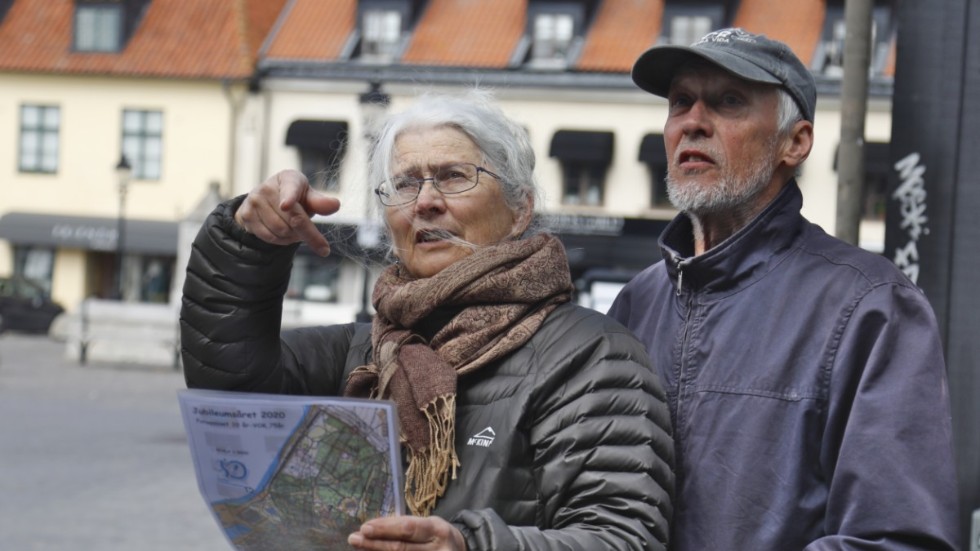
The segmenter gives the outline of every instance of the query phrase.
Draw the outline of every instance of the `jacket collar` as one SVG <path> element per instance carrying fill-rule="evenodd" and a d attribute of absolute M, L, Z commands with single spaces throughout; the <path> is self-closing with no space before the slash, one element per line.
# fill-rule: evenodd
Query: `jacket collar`
<path fill-rule="evenodd" d="M 800 213 L 802 206 L 802 195 L 795 180 L 789 181 L 770 204 L 746 226 L 715 247 L 701 255 L 693 256 L 693 228 L 687 213 L 681 213 L 670 222 L 661 235 L 659 241 L 663 257 L 671 280 L 680 293 L 685 290 L 695 290 L 707 292 L 721 292 L 730 290 L 744 282 L 760 277 L 767 271 L 772 259 L 790 247 L 802 229 L 804 221 Z"/>

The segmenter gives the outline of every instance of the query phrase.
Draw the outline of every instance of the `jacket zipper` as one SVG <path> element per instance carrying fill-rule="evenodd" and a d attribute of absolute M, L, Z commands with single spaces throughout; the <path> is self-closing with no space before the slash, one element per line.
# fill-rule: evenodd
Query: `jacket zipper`
<path fill-rule="evenodd" d="M 676 295 L 679 296 L 682 294 L 683 286 L 683 275 L 686 262 L 682 259 L 675 258 L 675 267 L 677 271 L 677 278 Z"/>
<path fill-rule="evenodd" d="M 676 400 L 672 414 L 672 420 L 675 424 L 675 431 L 679 433 L 686 424 L 685 406 L 688 393 L 689 380 L 690 376 L 688 363 L 692 318 L 693 318 L 694 296 L 689 294 L 686 298 L 681 298 L 683 278 L 683 262 L 677 260 L 676 265 L 678 272 L 676 296 L 684 307 L 683 328 L 680 337 L 681 341 L 679 349 L 680 356 L 677 361 L 678 371 L 675 376 L 676 382 Z M 676 465 L 676 482 L 679 486 L 686 475 L 681 466 Z"/>

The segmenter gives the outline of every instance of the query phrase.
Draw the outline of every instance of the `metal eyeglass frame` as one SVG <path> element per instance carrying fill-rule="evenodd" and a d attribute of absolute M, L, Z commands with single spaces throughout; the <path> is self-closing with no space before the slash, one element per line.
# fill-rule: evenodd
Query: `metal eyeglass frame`
<path fill-rule="evenodd" d="M 444 195 L 453 195 L 465 192 L 473 189 L 479 184 L 480 178 L 480 173 L 485 173 L 500 181 L 501 177 L 489 170 L 473 163 L 453 163 L 456 165 L 470 165 L 476 168 L 476 174 L 472 186 L 456 191 L 445 191 L 441 188 L 435 176 L 422 178 L 415 178 L 414 181 L 419 184 L 415 196 L 410 199 L 400 202 L 389 203 L 385 200 L 392 198 L 384 193 L 381 188 L 385 183 L 380 184 L 374 191 L 383 205 L 388 206 L 399 206 L 411 203 L 417 200 L 426 181 L 431 182 L 434 188 Z"/>

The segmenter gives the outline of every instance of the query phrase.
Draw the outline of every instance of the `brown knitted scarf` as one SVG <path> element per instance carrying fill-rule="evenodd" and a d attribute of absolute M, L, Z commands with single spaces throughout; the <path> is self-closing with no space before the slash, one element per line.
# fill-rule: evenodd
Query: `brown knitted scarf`
<path fill-rule="evenodd" d="M 394 400 L 398 409 L 401 442 L 407 447 L 409 463 L 405 474 L 406 502 L 413 515 L 428 516 L 445 490 L 450 474 L 454 480 L 459 464 L 454 445 L 456 378 L 499 359 L 527 342 L 551 311 L 571 298 L 572 287 L 564 248 L 554 236 L 540 235 L 530 238 L 482 248 L 429 278 L 413 279 L 397 264 L 385 269 L 374 288 L 373 301 L 377 314 L 372 327 L 373 363 L 353 370 L 348 380 L 344 395 Z M 436 331 L 428 342 L 417 332 L 434 321 L 431 317 L 448 311 L 457 313 Z"/>

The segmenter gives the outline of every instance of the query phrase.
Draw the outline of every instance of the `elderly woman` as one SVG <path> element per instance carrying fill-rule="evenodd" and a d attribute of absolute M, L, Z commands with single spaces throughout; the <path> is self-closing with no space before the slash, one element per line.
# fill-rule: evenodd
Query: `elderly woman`
<path fill-rule="evenodd" d="M 369 171 L 383 214 L 395 262 L 383 271 L 373 291 L 374 323 L 280 331 L 281 302 L 296 245 L 303 241 L 324 255 L 330 246 L 309 218 L 314 214 L 330 215 L 339 209 L 339 202 L 313 190 L 299 172 L 285 171 L 213 211 L 196 239 L 188 269 L 181 319 L 186 379 L 189 386 L 270 393 L 377 397 L 396 401 L 407 464 L 405 498 L 412 516 L 371 519 L 347 540 L 356 549 L 538 550 L 666 549 L 672 487 L 672 444 L 664 393 L 641 344 L 614 320 L 570 303 L 572 285 L 563 246 L 553 235 L 531 229 L 535 197 L 533 179 L 534 156 L 524 130 L 509 120 L 487 97 L 475 92 L 465 97 L 427 96 L 387 121 L 375 146 Z M 490 427 L 495 435 L 490 446 L 470 446 L 467 439 Z"/>

